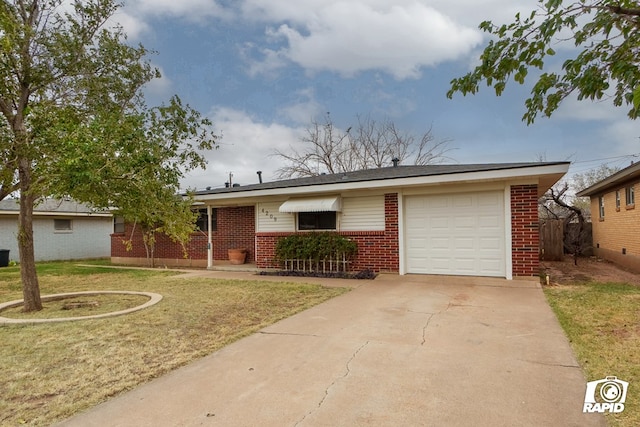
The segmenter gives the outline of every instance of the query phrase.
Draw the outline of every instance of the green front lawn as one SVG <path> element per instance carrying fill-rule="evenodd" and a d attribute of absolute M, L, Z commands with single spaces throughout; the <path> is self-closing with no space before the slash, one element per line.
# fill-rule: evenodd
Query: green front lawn
<path fill-rule="evenodd" d="M 609 426 L 634 427 L 640 425 L 640 287 L 626 284 L 612 283 L 586 282 L 567 285 L 544 286 L 544 291 L 549 302 L 566 333 L 588 381 L 598 380 L 608 376 L 615 376 L 622 380 L 630 382 L 624 412 L 606 415 Z"/>
<path fill-rule="evenodd" d="M 43 263 L 38 266 L 42 294 L 95 290 L 122 290 L 156 292 L 165 297 L 159 304 L 136 313 L 114 318 L 45 324 L 0 326 L 0 425 L 49 425 L 197 359 L 281 319 L 343 293 L 347 289 L 322 287 L 317 285 L 253 280 L 238 281 L 201 278 L 182 279 L 172 271 L 126 270 L 76 266 L 72 263 Z M 0 268 L 0 303 L 22 298 L 18 267 Z M 3 311 L 0 315 L 9 317 L 9 311 Z"/>

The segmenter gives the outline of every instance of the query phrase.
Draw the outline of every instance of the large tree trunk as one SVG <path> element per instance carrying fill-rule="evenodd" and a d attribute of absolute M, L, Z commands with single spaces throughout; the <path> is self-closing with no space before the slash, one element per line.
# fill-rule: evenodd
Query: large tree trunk
<path fill-rule="evenodd" d="M 19 249 L 21 277 L 23 286 L 24 308 L 25 312 L 42 310 L 42 305 L 39 285 L 35 263 L 33 224 L 33 213 L 35 198 L 31 191 L 31 166 L 28 160 L 22 159 L 19 166 L 20 182 L 20 208 L 18 232 L 18 245 Z"/>

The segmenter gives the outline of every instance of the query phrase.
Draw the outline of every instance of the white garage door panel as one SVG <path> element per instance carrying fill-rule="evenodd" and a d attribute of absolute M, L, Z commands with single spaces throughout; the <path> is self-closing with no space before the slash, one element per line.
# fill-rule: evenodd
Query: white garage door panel
<path fill-rule="evenodd" d="M 475 242 L 473 238 L 467 237 L 461 238 L 454 238 L 452 243 L 454 248 L 456 248 L 460 252 L 475 252 Z"/>
<path fill-rule="evenodd" d="M 445 216 L 434 216 L 431 218 L 430 225 L 430 229 L 433 230 L 440 230 L 444 231 L 449 229 L 449 218 Z M 422 217 L 421 218 L 426 221 L 429 218 L 426 216 Z M 421 229 L 425 229 L 427 228 L 426 223 L 425 226 Z"/>
<path fill-rule="evenodd" d="M 482 193 L 423 196 L 408 196 L 405 200 L 406 265 L 408 273 L 492 276 L 505 276 L 505 256 L 504 197 L 503 192 L 482 192 Z"/>
<path fill-rule="evenodd" d="M 502 239 L 497 237 L 493 238 L 494 237 L 482 237 L 478 239 L 479 247 L 482 252 L 489 251 L 495 251 L 502 255 Z"/>

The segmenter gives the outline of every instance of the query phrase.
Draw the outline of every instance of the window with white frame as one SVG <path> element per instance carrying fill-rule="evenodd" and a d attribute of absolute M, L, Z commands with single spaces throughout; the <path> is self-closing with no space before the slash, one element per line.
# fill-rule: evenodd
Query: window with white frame
<path fill-rule="evenodd" d="M 336 230 L 336 221 L 337 213 L 334 211 L 326 211 L 324 212 L 298 212 L 298 230 L 304 231 L 305 230 Z"/>
<path fill-rule="evenodd" d="M 604 207 L 604 197 L 602 196 L 600 196 L 598 200 L 599 208 L 599 217 L 600 219 L 604 219 L 605 214 Z"/>
<path fill-rule="evenodd" d="M 125 231 L 125 224 L 124 217 L 120 216 L 115 216 L 114 219 L 114 228 L 113 232 L 116 233 L 124 233 Z"/>
<path fill-rule="evenodd" d="M 303 198 L 293 198 L 286 201 L 279 206 L 278 211 L 282 213 L 296 213 L 296 229 L 300 231 L 323 230 L 337 230 L 337 216 L 341 209 L 341 197 L 337 195 Z"/>
<path fill-rule="evenodd" d="M 70 219 L 54 219 L 54 230 L 57 231 L 72 231 L 72 220 Z"/>
<path fill-rule="evenodd" d="M 620 210 L 621 200 L 620 195 L 620 191 L 616 189 L 615 196 L 616 210 Z"/>
<path fill-rule="evenodd" d="M 626 204 L 627 206 L 636 204 L 635 203 L 634 187 L 633 185 L 625 188 Z"/>

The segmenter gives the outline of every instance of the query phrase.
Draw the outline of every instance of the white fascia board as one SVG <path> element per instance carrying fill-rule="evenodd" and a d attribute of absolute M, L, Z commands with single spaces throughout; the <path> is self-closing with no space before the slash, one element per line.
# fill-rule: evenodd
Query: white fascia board
<path fill-rule="evenodd" d="M 95 217 L 102 217 L 106 218 L 113 217 L 113 214 L 109 213 L 99 213 L 77 212 L 42 212 L 34 211 L 33 214 L 34 217 Z M 0 211 L 0 215 L 12 215 L 17 216 L 19 215 L 19 211 Z"/>
<path fill-rule="evenodd" d="M 288 195 L 317 194 L 331 192 L 337 192 L 362 189 L 377 189 L 407 187 L 426 185 L 434 185 L 460 183 L 471 183 L 487 181 L 514 180 L 512 179 L 537 177 L 547 175 L 563 175 L 567 173 L 569 164 L 551 165 L 495 170 L 436 175 L 376 180 L 372 180 L 344 183 L 322 184 L 306 186 L 281 188 L 200 195 L 195 195 L 194 199 L 198 201 L 216 200 L 220 201 L 224 200 L 245 199 L 277 195 Z"/>

